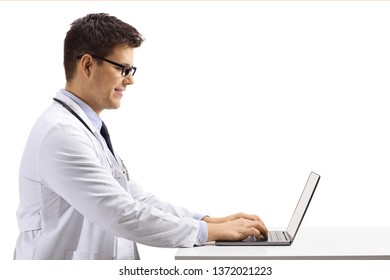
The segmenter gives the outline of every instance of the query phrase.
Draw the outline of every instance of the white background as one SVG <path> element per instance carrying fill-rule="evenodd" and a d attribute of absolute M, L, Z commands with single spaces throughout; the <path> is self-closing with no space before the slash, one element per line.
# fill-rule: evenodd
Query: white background
<path fill-rule="evenodd" d="M 102 117 L 108 125 L 114 146 L 124 159 L 133 177 L 146 189 L 174 203 L 202 213 L 217 216 L 230 214 L 241 211 L 259 214 L 269 227 L 283 227 L 287 225 L 310 171 L 318 172 L 322 178 L 302 226 L 390 226 L 389 218 L 390 208 L 388 201 L 390 145 L 389 79 L 390 75 L 390 3 L 386 2 L 220 2 L 120 2 L 0 2 L 1 134 L 0 138 L 2 191 L 0 198 L 2 229 L 0 243 L 0 259 L 11 260 L 18 231 L 15 212 L 18 204 L 18 169 L 25 142 L 35 120 L 50 103 L 56 91 L 65 85 L 62 61 L 64 37 L 72 21 L 88 13 L 107 12 L 133 25 L 146 37 L 146 41 L 135 53 L 135 64 L 138 68 L 133 86 L 127 88 L 120 110 L 103 112 Z M 141 246 L 141 256 L 144 260 L 173 259 L 176 249 L 158 249 Z"/>

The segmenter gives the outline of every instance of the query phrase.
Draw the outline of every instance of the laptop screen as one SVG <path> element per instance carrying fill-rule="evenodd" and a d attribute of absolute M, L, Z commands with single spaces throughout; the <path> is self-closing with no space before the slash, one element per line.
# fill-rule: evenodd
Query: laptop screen
<path fill-rule="evenodd" d="M 291 241 L 293 241 L 309 205 L 315 190 L 318 184 L 320 177 L 319 175 L 313 172 L 311 172 L 305 187 L 299 200 L 295 210 L 289 224 L 287 229 L 287 233 L 290 235 Z"/>

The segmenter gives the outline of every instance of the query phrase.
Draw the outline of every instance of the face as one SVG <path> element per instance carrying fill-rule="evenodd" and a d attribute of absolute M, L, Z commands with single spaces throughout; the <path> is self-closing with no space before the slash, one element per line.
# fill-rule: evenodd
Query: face
<path fill-rule="evenodd" d="M 121 68 L 105 61 L 94 59 L 94 67 L 88 82 L 88 103 L 94 111 L 98 114 L 105 109 L 116 109 L 120 107 L 121 98 L 123 97 L 127 85 L 133 84 L 133 77 L 130 72 L 125 78 L 121 74 Z M 115 47 L 111 54 L 103 58 L 125 65 L 133 66 L 133 49 L 127 46 L 121 45 L 116 47 Z"/>

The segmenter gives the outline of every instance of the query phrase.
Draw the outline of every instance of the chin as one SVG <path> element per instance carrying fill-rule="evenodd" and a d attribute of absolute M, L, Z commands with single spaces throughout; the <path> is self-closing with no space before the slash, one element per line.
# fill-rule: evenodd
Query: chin
<path fill-rule="evenodd" d="M 110 106 L 107 106 L 111 109 L 117 109 L 119 108 L 121 104 L 121 100 L 117 98 L 113 99 L 112 99 L 110 103 Z"/>
<path fill-rule="evenodd" d="M 115 104 L 114 103 L 113 109 L 119 109 L 121 105 L 121 103 L 119 102 Z"/>

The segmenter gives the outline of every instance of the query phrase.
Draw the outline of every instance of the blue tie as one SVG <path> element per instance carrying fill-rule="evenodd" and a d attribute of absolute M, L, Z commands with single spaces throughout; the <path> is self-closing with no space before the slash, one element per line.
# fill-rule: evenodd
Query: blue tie
<path fill-rule="evenodd" d="M 107 145 L 111 152 L 114 157 L 115 157 L 115 156 L 112 145 L 110 138 L 110 136 L 107 128 L 105 124 L 103 123 L 105 122 L 102 122 L 102 126 L 100 132 L 103 137 L 105 140 Z"/>

